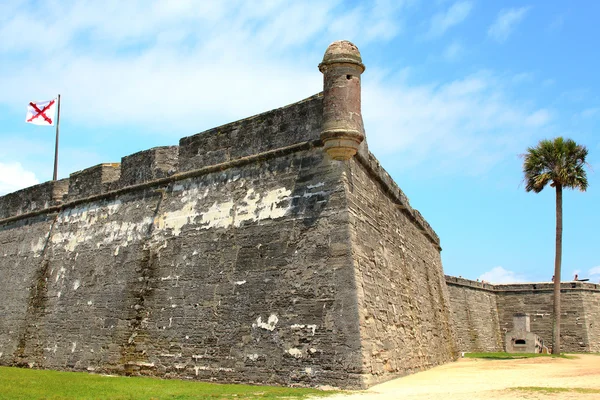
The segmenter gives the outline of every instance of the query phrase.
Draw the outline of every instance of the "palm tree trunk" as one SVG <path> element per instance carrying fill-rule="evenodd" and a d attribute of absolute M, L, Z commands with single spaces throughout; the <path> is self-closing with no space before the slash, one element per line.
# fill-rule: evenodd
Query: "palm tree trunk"
<path fill-rule="evenodd" d="M 562 185 L 556 183 L 556 240 L 555 261 L 554 284 L 554 302 L 553 335 L 552 354 L 560 354 L 560 337 L 561 311 L 560 296 L 561 274 L 562 246 Z"/>

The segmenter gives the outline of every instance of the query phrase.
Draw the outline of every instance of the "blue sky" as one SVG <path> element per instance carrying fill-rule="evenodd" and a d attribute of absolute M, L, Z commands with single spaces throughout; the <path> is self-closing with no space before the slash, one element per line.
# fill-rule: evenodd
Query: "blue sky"
<path fill-rule="evenodd" d="M 539 194 L 525 193 L 519 155 L 543 138 L 568 136 L 589 148 L 588 192 L 566 192 L 564 202 L 563 280 L 578 275 L 600 281 L 599 227 L 600 223 L 600 100 L 599 1 L 372 1 L 152 1 L 31 1 L 9 0 L 0 3 L 0 193 L 10 192 L 52 178 L 54 129 L 24 123 L 27 102 L 62 95 L 60 159 L 59 177 L 102 162 L 118 162 L 122 156 L 156 146 L 177 144 L 180 138 L 232 121 L 298 101 L 322 90 L 322 77 L 317 67 L 327 46 L 335 40 L 350 39 L 360 48 L 367 69 L 363 75 L 363 114 L 370 148 L 440 236 L 445 273 L 495 282 L 548 281 L 554 272 L 554 193 L 550 187 Z"/>

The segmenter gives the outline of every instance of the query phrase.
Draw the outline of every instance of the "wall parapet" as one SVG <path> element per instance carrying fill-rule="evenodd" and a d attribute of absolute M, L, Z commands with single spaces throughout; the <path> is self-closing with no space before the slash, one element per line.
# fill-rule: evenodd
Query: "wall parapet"
<path fill-rule="evenodd" d="M 539 282 L 523 283 L 501 284 L 491 284 L 486 282 L 474 281 L 460 277 L 456 277 L 445 275 L 446 283 L 452 285 L 469 287 L 477 289 L 485 290 L 499 293 L 504 292 L 549 292 L 553 291 L 554 285 L 552 282 Z M 600 292 L 600 284 L 577 281 L 563 281 L 561 284 L 561 291 L 567 291 L 580 290 L 585 291 Z"/>
<path fill-rule="evenodd" d="M 118 187 L 114 189 L 94 194 L 87 197 L 68 199 L 67 194 L 64 195 L 65 201 L 57 202 L 49 206 L 10 216 L 0 219 L 0 226 L 14 221 L 31 217 L 46 213 L 50 213 L 59 211 L 63 208 L 75 206 L 83 203 L 97 201 L 103 199 L 117 196 L 129 192 L 146 189 L 152 187 L 160 187 L 176 181 L 182 180 L 232 168 L 246 165 L 254 162 L 267 160 L 300 151 L 308 150 L 312 148 L 322 146 L 321 141 L 314 141 L 300 143 L 283 148 L 281 148 L 250 156 L 240 158 L 219 164 L 211 165 L 193 170 L 174 174 L 167 177 L 123 187 Z M 3 197 L 0 197 L 0 209 L 2 205 Z M 31 188 L 27 188 L 22 191 L 29 192 Z"/>
<path fill-rule="evenodd" d="M 237 159 L 243 164 L 258 157 L 268 158 L 281 152 L 285 153 L 290 149 L 301 149 L 309 146 L 320 145 L 319 132 L 322 121 L 322 106 L 323 94 L 319 93 L 296 103 L 211 129 L 192 136 L 181 138 L 179 146 L 164 146 L 142 151 L 123 157 L 120 163 L 103 163 L 72 173 L 69 178 L 58 181 L 50 181 L 14 192 L 0 197 L 0 223 L 48 212 L 56 211 L 60 206 L 113 195 L 115 191 L 132 190 L 157 184 L 162 184 L 171 177 L 174 181 L 182 178 L 187 172 L 203 174 L 214 169 L 225 169 L 236 164 Z"/>
<path fill-rule="evenodd" d="M 69 178 L 60 180 L 44 182 L 0 197 L 0 220 L 38 212 L 57 205 L 62 202 L 63 196 L 67 194 L 69 186 Z"/>

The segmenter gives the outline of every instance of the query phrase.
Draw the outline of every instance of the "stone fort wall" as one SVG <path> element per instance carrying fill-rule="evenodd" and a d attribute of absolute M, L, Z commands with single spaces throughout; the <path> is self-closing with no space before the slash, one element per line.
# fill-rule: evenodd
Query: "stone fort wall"
<path fill-rule="evenodd" d="M 553 283 L 501 284 L 493 285 L 450 276 L 446 276 L 452 313 L 455 326 L 459 352 L 504 351 L 504 334 L 513 329 L 513 315 L 520 313 L 530 314 L 531 331 L 541 337 L 547 346 L 551 346 L 552 336 Z M 600 348 L 600 327 L 598 323 L 600 316 L 600 285 L 586 282 L 562 282 L 561 287 L 561 350 L 567 352 L 597 352 Z"/>
<path fill-rule="evenodd" d="M 362 387 L 455 359 L 456 353 L 447 307 L 449 300 L 443 278 L 437 236 L 363 145 L 358 156 L 346 161 L 335 161 L 324 153 L 319 137 L 323 111 L 322 93 L 295 104 L 180 140 L 179 146 L 157 148 L 124 157 L 120 164 L 102 164 L 70 175 L 69 179 L 42 184 L 0 197 L 0 289 L 5 299 L 0 305 L 0 364 L 236 382 Z"/>

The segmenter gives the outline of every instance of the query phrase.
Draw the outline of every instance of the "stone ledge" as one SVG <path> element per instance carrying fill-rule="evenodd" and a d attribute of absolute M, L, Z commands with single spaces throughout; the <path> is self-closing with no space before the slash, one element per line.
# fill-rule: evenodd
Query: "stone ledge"
<path fill-rule="evenodd" d="M 133 191 L 142 190 L 152 187 L 158 187 L 166 185 L 173 182 L 214 172 L 221 171 L 231 168 L 246 165 L 251 163 L 270 159 L 280 157 L 297 152 L 308 150 L 315 147 L 322 147 L 322 143 L 318 140 L 309 142 L 300 143 L 290 146 L 269 151 L 262 153 L 240 158 L 234 160 L 189 171 L 177 173 L 170 176 L 138 184 L 94 194 L 87 197 L 74 198 L 62 203 L 54 203 L 53 205 L 17 215 L 10 216 L 6 218 L 0 219 L 0 226 L 18 220 L 33 217 L 41 214 L 59 211 L 63 208 L 74 206 L 82 203 L 95 201 Z M 8 195 L 0 198 L 0 207 L 2 202 Z M 30 189 L 24 189 L 25 192 Z"/>
<path fill-rule="evenodd" d="M 551 292 L 554 288 L 554 284 L 550 282 L 514 283 L 516 284 L 493 284 L 470 280 L 460 277 L 456 277 L 445 275 L 446 283 L 452 285 L 468 287 L 499 293 L 512 292 Z M 573 281 L 565 281 L 561 283 L 561 292 L 570 291 L 583 291 L 600 292 L 600 284 L 596 284 L 587 282 Z"/>
<path fill-rule="evenodd" d="M 433 229 L 422 216 L 419 211 L 411 207 L 408 198 L 381 165 L 374 155 L 368 151 L 359 151 L 355 156 L 357 160 L 382 187 L 384 191 L 421 231 L 428 239 L 432 243 L 441 251 L 440 241 L 438 236 Z"/>

